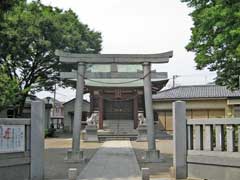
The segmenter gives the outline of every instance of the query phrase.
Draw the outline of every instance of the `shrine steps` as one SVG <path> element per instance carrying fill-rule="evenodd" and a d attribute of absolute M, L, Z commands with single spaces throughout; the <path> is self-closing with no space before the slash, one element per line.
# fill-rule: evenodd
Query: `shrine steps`
<path fill-rule="evenodd" d="M 104 126 L 103 130 L 98 130 L 98 137 L 100 141 L 117 140 L 136 140 L 137 138 L 137 130 L 135 129 L 134 128 L 133 120 L 122 120 L 118 119 L 120 120 L 104 120 Z"/>
<path fill-rule="evenodd" d="M 126 140 L 135 141 L 137 138 L 137 134 L 127 135 L 104 135 L 98 134 L 99 141 L 101 142 L 105 141 L 120 140 Z"/>
<path fill-rule="evenodd" d="M 106 120 L 102 121 L 104 122 L 104 129 L 106 129 L 113 133 L 111 134 L 118 135 L 135 134 L 137 134 L 136 130 L 134 128 L 134 121 L 132 120 L 122 120 L 118 119 L 120 120 Z"/>

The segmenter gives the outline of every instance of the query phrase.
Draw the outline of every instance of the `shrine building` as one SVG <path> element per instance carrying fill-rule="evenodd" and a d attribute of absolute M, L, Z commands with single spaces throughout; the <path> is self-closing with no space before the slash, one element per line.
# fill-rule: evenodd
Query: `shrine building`
<path fill-rule="evenodd" d="M 84 94 L 89 93 L 90 101 L 90 115 L 94 112 L 98 112 L 98 120 L 97 125 L 99 130 L 101 130 L 115 134 L 125 134 L 133 132 L 132 130 L 136 129 L 138 126 L 138 113 L 141 112 L 145 114 L 144 92 L 143 73 L 143 68 L 142 64 L 122 64 L 113 63 L 109 64 L 87 64 L 85 68 L 84 83 Z M 168 81 L 168 77 L 166 72 L 156 72 L 156 70 L 151 70 L 152 93 L 154 94 L 159 91 L 165 86 Z M 61 72 L 61 78 L 65 78 L 76 81 L 76 75 L 77 71 L 73 69 L 71 72 Z M 73 127 L 73 115 L 71 119 L 66 117 L 64 124 L 71 124 Z M 81 127 L 83 130 L 86 118 L 82 118 L 82 125 Z M 72 131 L 72 127 L 67 126 L 67 130 Z"/>
<path fill-rule="evenodd" d="M 148 150 L 145 158 L 152 162 L 160 158 L 160 152 L 156 148 L 154 129 L 154 122 L 152 98 L 152 93 L 160 90 L 167 82 L 167 73 L 160 73 L 151 70 L 151 64 L 156 63 L 160 64 L 169 62 L 169 60 L 173 55 L 172 51 L 156 54 L 80 54 L 56 51 L 56 55 L 60 57 L 60 60 L 66 69 L 71 69 L 73 71 L 61 72 L 61 78 L 76 80 L 76 96 L 74 108 L 73 133 L 72 144 L 72 150 L 68 152 L 67 157 L 71 160 L 79 160 L 83 158 L 83 153 L 80 149 L 81 129 L 82 124 L 83 100 L 84 93 L 90 93 L 90 112 L 94 113 L 94 122 L 92 116 L 90 121 L 93 126 L 98 137 L 98 131 L 106 131 L 107 133 L 119 135 L 124 134 L 137 128 L 138 124 L 138 112 L 141 111 L 141 117 L 145 116 L 146 120 L 141 119 L 141 124 L 143 121 L 147 131 Z M 89 123 L 87 127 L 91 127 Z"/>

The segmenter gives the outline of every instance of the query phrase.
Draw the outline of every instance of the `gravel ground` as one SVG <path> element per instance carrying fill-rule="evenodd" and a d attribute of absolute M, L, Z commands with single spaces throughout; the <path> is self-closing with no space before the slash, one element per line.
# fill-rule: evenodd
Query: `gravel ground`
<path fill-rule="evenodd" d="M 169 178 L 169 169 L 172 165 L 173 159 L 172 155 L 173 151 L 173 147 L 172 140 L 156 140 L 156 147 L 159 151 L 160 149 L 161 157 L 163 158 L 163 162 L 159 163 L 147 163 L 143 161 L 143 159 L 145 152 L 147 149 L 147 142 L 139 142 L 133 141 L 131 142 L 137 158 L 140 168 L 147 167 L 150 169 L 150 173 L 152 178 Z"/>
<path fill-rule="evenodd" d="M 65 155 L 66 157 L 67 150 L 71 148 L 72 139 L 67 137 L 60 137 L 58 138 L 49 138 L 45 139 L 45 180 L 67 179 L 67 173 L 69 168 L 77 168 L 79 173 L 81 172 L 87 163 L 87 162 L 83 163 L 84 162 L 78 163 L 68 163 L 64 161 Z M 91 158 L 102 144 L 103 143 L 91 143 L 81 142 L 80 147 L 82 148 L 80 149 L 84 151 L 84 157 L 89 161 Z"/>

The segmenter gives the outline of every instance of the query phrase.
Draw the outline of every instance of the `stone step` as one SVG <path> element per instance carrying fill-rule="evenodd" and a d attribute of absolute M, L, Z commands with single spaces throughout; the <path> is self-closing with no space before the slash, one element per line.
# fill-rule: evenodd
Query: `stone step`
<path fill-rule="evenodd" d="M 120 139 L 123 137 L 119 137 L 123 134 L 124 135 L 133 134 L 137 134 L 136 130 L 134 130 L 134 121 L 132 120 L 104 120 L 104 128 L 109 130 L 114 135 L 119 136 L 115 138 L 120 138 Z"/>
<path fill-rule="evenodd" d="M 133 129 L 133 126 L 125 126 L 120 125 L 116 126 L 104 126 L 106 127 L 117 128 L 120 129 L 118 128 L 127 129 Z"/>
<path fill-rule="evenodd" d="M 125 134 L 127 135 L 122 134 L 120 135 L 98 135 L 99 139 L 100 142 L 104 141 L 117 140 L 135 140 L 137 139 L 137 135 L 135 134 Z"/>
<path fill-rule="evenodd" d="M 112 127 L 116 127 L 117 128 L 121 127 L 126 128 L 131 128 L 132 130 L 133 126 L 126 125 L 122 125 L 120 124 L 118 125 L 108 125 L 106 126 Z"/>
<path fill-rule="evenodd" d="M 103 124 L 106 126 L 132 126 L 130 127 L 134 126 L 131 124 Z"/>
<path fill-rule="evenodd" d="M 109 120 L 104 122 L 104 126 L 117 127 L 126 127 L 133 128 L 133 122 L 131 119 L 130 121 L 122 120 L 124 121 L 118 120 L 111 121 Z"/>
<path fill-rule="evenodd" d="M 123 129 L 133 129 L 133 126 L 129 127 L 131 126 L 124 126 L 118 125 L 120 126 L 105 126 L 103 127 L 108 127 L 112 129 L 113 128 L 118 129 L 122 128 Z"/>
<path fill-rule="evenodd" d="M 120 122 L 107 122 L 104 124 L 133 124 L 133 122 L 124 122 L 118 121 Z"/>
<path fill-rule="evenodd" d="M 103 124 L 106 126 L 117 126 L 115 127 L 120 126 L 129 127 L 133 127 L 133 124 Z"/>

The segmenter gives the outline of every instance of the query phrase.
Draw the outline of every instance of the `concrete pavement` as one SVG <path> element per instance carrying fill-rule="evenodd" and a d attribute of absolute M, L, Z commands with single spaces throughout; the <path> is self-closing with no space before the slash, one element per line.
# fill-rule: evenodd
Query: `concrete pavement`
<path fill-rule="evenodd" d="M 136 157 L 131 145 L 130 141 L 108 141 L 103 144 L 90 161 L 80 174 L 78 178 L 78 180 L 140 180 L 141 173 L 140 172 L 139 166 L 137 162 Z"/>

